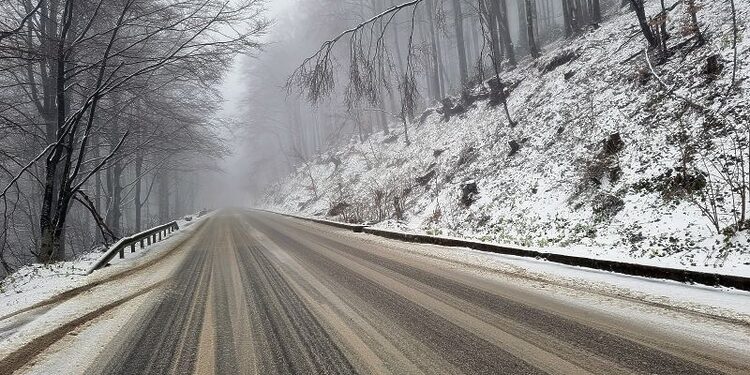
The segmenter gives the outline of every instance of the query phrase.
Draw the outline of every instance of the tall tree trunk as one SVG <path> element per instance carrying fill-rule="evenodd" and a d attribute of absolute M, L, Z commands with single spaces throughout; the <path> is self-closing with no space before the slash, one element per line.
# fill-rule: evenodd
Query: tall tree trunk
<path fill-rule="evenodd" d="M 729 85 L 728 94 L 733 89 L 736 82 L 737 73 L 738 69 L 738 49 L 737 45 L 738 41 L 738 34 L 737 11 L 736 6 L 734 0 L 730 0 L 730 4 L 732 17 L 733 45 L 733 68 L 730 86 Z"/>
<path fill-rule="evenodd" d="M 105 223 L 110 229 L 112 226 L 112 222 L 113 208 L 112 208 L 114 204 L 113 197 L 114 181 L 111 167 L 105 171 L 105 185 L 106 189 L 105 200 L 106 211 L 105 218 Z"/>
<path fill-rule="evenodd" d="M 160 223 L 165 223 L 169 220 L 171 212 L 170 211 L 169 195 L 170 173 L 164 168 L 159 175 L 159 187 L 158 191 L 159 203 L 158 211 L 159 219 Z"/>
<path fill-rule="evenodd" d="M 508 10 L 506 0 L 492 0 L 493 12 L 495 13 L 498 24 L 498 29 L 509 65 L 513 67 L 516 66 L 516 61 L 513 43 L 510 34 L 508 18 Z"/>
<path fill-rule="evenodd" d="M 43 263 L 65 260 L 64 233 L 65 221 L 67 217 L 67 207 L 60 211 L 60 198 L 64 195 L 60 164 L 70 153 L 64 145 L 72 143 L 70 131 L 61 142 L 57 142 L 66 120 L 66 49 L 66 29 L 64 25 L 60 31 L 57 21 L 57 9 L 60 1 L 51 1 L 49 7 L 47 16 L 43 18 L 41 22 L 46 22 L 48 34 L 44 40 L 48 40 L 47 50 L 51 58 L 48 62 L 49 72 L 49 78 L 44 80 L 45 104 L 45 109 L 49 116 L 47 120 L 48 128 L 47 138 L 56 144 L 52 149 L 46 160 L 42 206 L 40 214 L 40 247 L 38 255 L 38 260 Z M 69 24 L 73 5 L 66 2 L 61 24 Z M 57 35 L 57 44 L 52 42 Z M 54 126 L 49 125 L 54 121 Z"/>
<path fill-rule="evenodd" d="M 571 0 L 561 0 L 561 4 L 563 16 L 563 21 L 565 33 L 565 36 L 568 38 L 573 36 L 575 32 L 573 26 L 573 24 L 570 3 Z"/>
<path fill-rule="evenodd" d="M 123 190 L 121 182 L 122 178 L 123 168 L 120 161 L 116 161 L 112 167 L 112 180 L 113 186 L 112 193 L 112 204 L 110 210 L 112 214 L 111 224 L 109 226 L 113 233 L 118 237 L 122 237 L 122 194 Z"/>
<path fill-rule="evenodd" d="M 383 134 L 389 134 L 388 122 L 387 113 L 386 115 L 387 110 L 383 96 L 383 91 L 385 91 L 381 88 L 378 90 L 380 91 L 378 114 L 379 112 L 378 121 Z"/>
<path fill-rule="evenodd" d="M 107 210 L 105 222 L 115 236 L 119 237 L 121 236 L 122 200 L 122 188 L 121 183 L 122 167 L 119 161 L 113 164 L 113 166 L 106 171 L 106 181 L 107 193 L 106 197 L 107 205 Z"/>
<path fill-rule="evenodd" d="M 602 16 L 600 0 L 591 0 L 591 10 L 592 22 L 598 24 L 602 23 Z"/>
<path fill-rule="evenodd" d="M 428 26 L 431 49 L 430 57 L 431 61 L 431 80 L 433 95 L 432 100 L 439 100 L 442 96 L 440 73 L 440 66 L 439 62 L 437 38 L 434 19 L 434 13 L 435 9 L 433 0 L 427 0 L 426 15 L 428 22 Z"/>
<path fill-rule="evenodd" d="M 180 194 L 180 184 L 177 176 L 175 174 L 174 179 L 174 202 L 173 217 L 179 217 L 182 213 L 182 204 Z M 164 223 L 168 221 L 167 219 Z"/>
<path fill-rule="evenodd" d="M 589 11 L 588 6 L 588 0 L 575 0 L 576 5 L 577 17 L 577 23 L 579 30 L 583 29 L 585 25 L 587 25 L 590 21 Z"/>
<path fill-rule="evenodd" d="M 547 30 L 551 29 L 553 25 L 557 24 L 556 23 L 555 18 L 556 13 L 555 10 L 555 6 L 553 0 L 545 0 L 546 6 L 546 26 Z"/>
<path fill-rule="evenodd" d="M 444 62 L 444 54 L 442 50 L 442 44 L 439 30 L 436 30 L 437 59 L 438 59 L 440 78 L 440 97 L 441 99 L 446 96 L 448 91 L 450 87 L 450 79 L 447 73 Z"/>
<path fill-rule="evenodd" d="M 102 189 L 101 182 L 101 171 L 97 171 L 94 175 L 94 194 L 93 199 L 92 206 L 95 212 L 101 213 L 101 193 Z M 100 144 L 101 142 L 98 136 L 94 135 L 92 138 L 92 149 L 93 155 L 97 160 L 100 156 Z M 96 230 L 96 237 L 97 241 L 104 241 L 105 239 L 102 235 L 101 230 Z"/>
<path fill-rule="evenodd" d="M 631 5 L 636 14 L 641 30 L 644 36 L 652 48 L 658 47 L 658 43 L 657 39 L 654 35 L 649 25 L 648 20 L 645 13 L 644 0 L 630 0 Z"/>
<path fill-rule="evenodd" d="M 534 25 L 536 24 L 537 20 L 534 4 L 533 5 L 534 0 L 525 0 L 526 17 L 527 35 L 528 43 L 530 55 L 534 58 L 539 57 L 539 51 L 537 46 L 536 39 L 534 33 Z"/>
<path fill-rule="evenodd" d="M 135 185 L 134 195 L 135 227 L 135 232 L 137 233 L 142 231 L 142 178 L 143 156 L 142 152 L 139 147 L 139 149 L 136 153 L 134 170 L 135 168 L 135 178 L 136 176 Z"/>
<path fill-rule="evenodd" d="M 396 53 L 397 64 L 396 64 L 398 68 L 399 76 L 403 76 L 404 72 L 404 61 L 401 48 L 400 41 L 400 37 L 398 23 L 396 19 L 391 26 L 393 33 L 394 44 L 394 48 Z M 397 5 L 396 0 L 391 0 L 391 6 Z"/>
<path fill-rule="evenodd" d="M 508 5 L 506 0 L 500 0 L 495 3 L 499 6 L 498 19 L 498 23 L 500 26 L 500 34 L 503 40 L 503 48 L 505 49 L 505 53 L 508 58 L 508 64 L 511 66 L 516 66 L 516 55 L 515 48 L 513 45 L 513 40 L 510 36 L 510 25 L 508 22 Z"/>
<path fill-rule="evenodd" d="M 660 34 L 659 39 L 661 47 L 662 57 L 664 59 L 666 59 L 668 54 L 667 47 L 667 41 L 669 37 L 667 30 L 667 13 L 665 4 L 664 0 L 661 0 L 661 11 L 659 15 L 658 22 L 658 29 Z"/>
<path fill-rule="evenodd" d="M 387 110 L 385 100 L 385 92 L 387 91 L 390 100 L 392 104 L 393 102 L 392 90 L 390 90 L 382 84 L 378 84 L 378 98 L 380 114 L 379 122 L 383 134 L 389 134 L 388 121 L 386 114 Z M 385 71 L 385 64 L 379 64 L 380 74 L 382 80 L 384 80 L 386 76 Z M 384 0 L 382 4 L 385 8 L 385 4 Z M 321 147 L 323 137 L 321 135 Z"/>
<path fill-rule="evenodd" d="M 460 0 L 453 0 L 455 33 L 456 35 L 456 42 L 458 53 L 459 73 L 462 87 L 468 83 L 468 78 L 467 57 L 465 41 L 464 39 L 463 14 Z"/>
<path fill-rule="evenodd" d="M 695 0 L 686 0 L 686 4 L 687 10 L 685 10 L 689 13 L 690 19 L 692 32 L 696 35 L 698 45 L 702 45 L 706 42 L 701 31 L 697 16 L 698 9 L 695 4 Z"/>
<path fill-rule="evenodd" d="M 197 184 L 196 181 L 195 175 L 191 175 L 191 178 L 192 182 L 190 185 L 190 193 L 189 204 L 190 212 L 192 213 L 196 211 L 195 203 L 196 197 L 196 190 L 195 188 Z"/>
<path fill-rule="evenodd" d="M 581 31 L 582 23 L 581 12 L 579 4 L 579 0 L 568 0 L 569 12 L 571 16 L 571 26 L 575 35 Z"/>
<path fill-rule="evenodd" d="M 519 48 L 523 53 L 523 55 L 530 54 L 528 35 L 527 28 L 528 28 L 527 11 L 525 4 L 525 0 L 519 0 L 515 3 L 516 7 L 516 11 L 518 26 L 517 33 L 518 31 L 518 40 Z"/>
<path fill-rule="evenodd" d="M 469 28 L 471 36 L 471 54 L 470 52 L 471 59 L 470 74 L 472 77 L 475 73 L 474 68 L 479 71 L 483 70 L 474 64 L 482 64 L 484 59 L 482 55 L 483 53 L 483 47 L 484 43 L 480 39 L 480 33 L 482 29 L 479 27 L 479 23 L 482 23 L 481 19 L 475 19 L 472 16 L 472 22 L 469 23 Z M 476 15 L 480 18 L 481 18 L 481 15 Z"/>
<path fill-rule="evenodd" d="M 481 10 L 484 15 L 490 36 L 490 44 L 493 68 L 493 75 L 499 74 L 499 69 L 502 59 L 502 55 L 496 14 L 493 5 L 487 5 L 487 1 L 493 2 L 497 0 L 485 0 L 481 2 L 482 8 Z"/>

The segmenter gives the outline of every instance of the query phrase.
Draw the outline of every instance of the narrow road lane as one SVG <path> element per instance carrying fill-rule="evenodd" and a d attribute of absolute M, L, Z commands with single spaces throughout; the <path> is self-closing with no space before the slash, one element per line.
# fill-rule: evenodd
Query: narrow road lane
<path fill-rule="evenodd" d="M 189 250 L 183 264 L 155 301 L 144 312 L 134 315 L 126 330 L 104 350 L 104 355 L 89 369 L 91 373 L 126 374 L 185 374 L 189 373 L 256 374 L 444 373 L 449 374 L 685 374 L 750 373 L 749 353 L 715 346 L 710 337 L 694 341 L 659 330 L 653 323 L 622 320 L 550 297 L 545 291 L 518 284 L 504 284 L 491 277 L 396 249 L 402 245 L 275 215 L 226 210 L 210 218 L 199 240 Z M 748 331 L 747 325 L 738 325 L 738 329 Z"/>

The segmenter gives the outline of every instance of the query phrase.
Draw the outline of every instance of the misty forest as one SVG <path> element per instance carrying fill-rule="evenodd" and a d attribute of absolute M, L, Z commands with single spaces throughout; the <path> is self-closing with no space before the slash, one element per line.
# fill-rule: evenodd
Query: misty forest
<path fill-rule="evenodd" d="M 735 0 L 0 0 L 0 274 L 6 276 L 31 263 L 49 265 L 104 251 L 119 239 L 198 212 L 227 206 L 251 207 L 399 231 L 466 238 L 578 255 L 687 268 L 732 268 L 750 265 L 750 43 L 747 32 L 750 2 Z"/>

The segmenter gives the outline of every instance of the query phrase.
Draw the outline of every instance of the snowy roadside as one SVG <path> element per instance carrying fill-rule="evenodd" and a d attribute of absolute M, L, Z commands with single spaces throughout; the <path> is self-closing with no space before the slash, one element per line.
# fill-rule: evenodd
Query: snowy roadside
<path fill-rule="evenodd" d="M 478 234 L 459 236 L 448 236 L 418 227 L 411 226 L 406 223 L 393 220 L 387 220 L 368 226 L 375 229 L 414 234 L 438 236 L 442 238 L 457 239 L 469 242 L 483 243 L 524 250 L 529 250 L 541 253 L 567 255 L 592 259 L 658 267 L 678 269 L 713 274 L 746 277 L 750 277 L 750 253 L 731 252 L 722 257 L 722 262 L 718 264 L 716 255 L 709 252 L 682 253 L 648 257 L 635 257 L 619 248 L 613 247 L 579 245 L 539 247 L 522 246 L 514 243 L 506 243 L 484 240 L 485 236 Z M 302 215 L 298 213 L 270 208 L 262 208 L 262 210 L 323 223 L 327 222 L 340 223 L 334 221 Z M 745 233 L 737 235 L 735 242 L 742 243 L 740 247 L 750 248 L 750 240 Z"/>
<path fill-rule="evenodd" d="M 116 339 L 117 335 L 127 327 L 133 316 L 144 313 L 140 310 L 149 303 L 148 301 L 158 297 L 158 291 L 154 290 L 139 296 L 128 302 L 113 309 L 107 313 L 75 329 L 45 350 L 17 372 L 19 374 L 86 374 L 91 373 L 89 368 L 104 352 L 108 345 L 103 345 Z"/>
<path fill-rule="evenodd" d="M 192 233 L 198 221 L 206 219 L 210 213 L 199 218 L 195 215 L 190 215 L 191 220 L 186 220 L 187 216 L 177 221 L 180 229 L 168 235 L 164 240 L 145 247 L 133 253 L 126 251 L 124 260 L 117 257 L 111 261 L 110 266 L 89 275 L 87 273 L 91 266 L 103 255 L 105 251 L 93 251 L 85 254 L 74 260 L 47 265 L 39 264 L 33 264 L 25 266 L 10 275 L 0 282 L 0 317 L 6 316 L 15 312 L 34 305 L 72 289 L 97 281 L 105 279 L 126 269 L 148 261 L 157 257 L 166 250 L 171 248 Z"/>
<path fill-rule="evenodd" d="M 688 254 L 682 253 L 648 257 L 635 257 L 630 253 L 615 247 L 576 245 L 565 246 L 533 247 L 522 246 L 515 244 L 481 240 L 483 236 L 475 234 L 467 236 L 439 236 L 449 238 L 457 238 L 465 241 L 485 243 L 519 249 L 536 251 L 541 253 L 567 255 L 594 259 L 668 268 L 681 269 L 700 272 L 734 276 L 750 277 L 750 253 L 732 252 L 721 258 L 722 262 L 718 263 L 715 254 L 708 252 L 696 252 Z M 428 235 L 436 235 L 433 232 L 409 226 L 393 220 L 389 220 L 372 225 L 373 228 L 391 231 Z M 750 248 L 750 240 L 745 233 L 738 235 L 735 241 L 743 243 L 739 247 Z"/>
<path fill-rule="evenodd" d="M 650 305 L 664 308 L 690 311 L 715 317 L 720 317 L 750 324 L 750 292 L 733 289 L 687 284 L 673 281 L 625 275 L 610 272 L 560 264 L 547 261 L 508 255 L 497 254 L 466 248 L 419 244 L 395 241 L 374 235 L 364 235 L 363 240 L 382 243 L 384 250 L 410 253 L 419 257 L 427 257 L 449 266 L 490 277 L 516 279 L 515 283 L 537 288 L 563 291 L 558 297 L 567 301 L 576 301 L 581 304 L 592 303 L 592 306 L 603 301 L 614 304 L 616 299 L 641 301 L 646 306 Z M 598 295 L 593 301 L 584 300 L 592 295 Z"/>

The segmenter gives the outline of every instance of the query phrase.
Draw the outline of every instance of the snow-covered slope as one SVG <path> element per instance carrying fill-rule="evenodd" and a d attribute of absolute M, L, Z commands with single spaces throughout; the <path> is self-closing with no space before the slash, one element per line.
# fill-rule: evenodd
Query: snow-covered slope
<path fill-rule="evenodd" d="M 268 190 L 266 207 L 317 216 L 329 215 L 345 221 L 374 223 L 378 226 L 522 245 L 550 251 L 750 276 L 750 253 L 747 230 L 734 232 L 739 193 L 721 179 L 726 160 L 739 151 L 748 163 L 747 139 L 750 116 L 750 49 L 745 20 L 750 20 L 750 3 L 738 2 L 740 34 L 736 90 L 729 94 L 733 65 L 732 33 L 728 1 L 703 1 L 700 19 L 708 44 L 699 47 L 681 32 L 684 10 L 680 4 L 670 13 L 672 55 L 665 64 L 657 64 L 658 57 L 652 54 L 654 76 L 644 55 L 644 45 L 634 14 L 625 12 L 575 40 L 548 46 L 540 60 L 522 62 L 518 68 L 500 75 L 512 90 L 509 96 L 510 113 L 515 125 L 511 126 L 500 107 L 491 107 L 486 99 L 475 102 L 466 112 L 446 120 L 435 111 L 420 124 L 418 118 L 409 130 L 411 145 L 405 145 L 401 126 L 392 123 L 393 135 L 376 135 L 361 143 L 355 139 L 320 156 Z M 711 201 L 717 201 L 719 230 L 703 212 Z M 559 66 L 552 63 L 573 59 Z"/>

